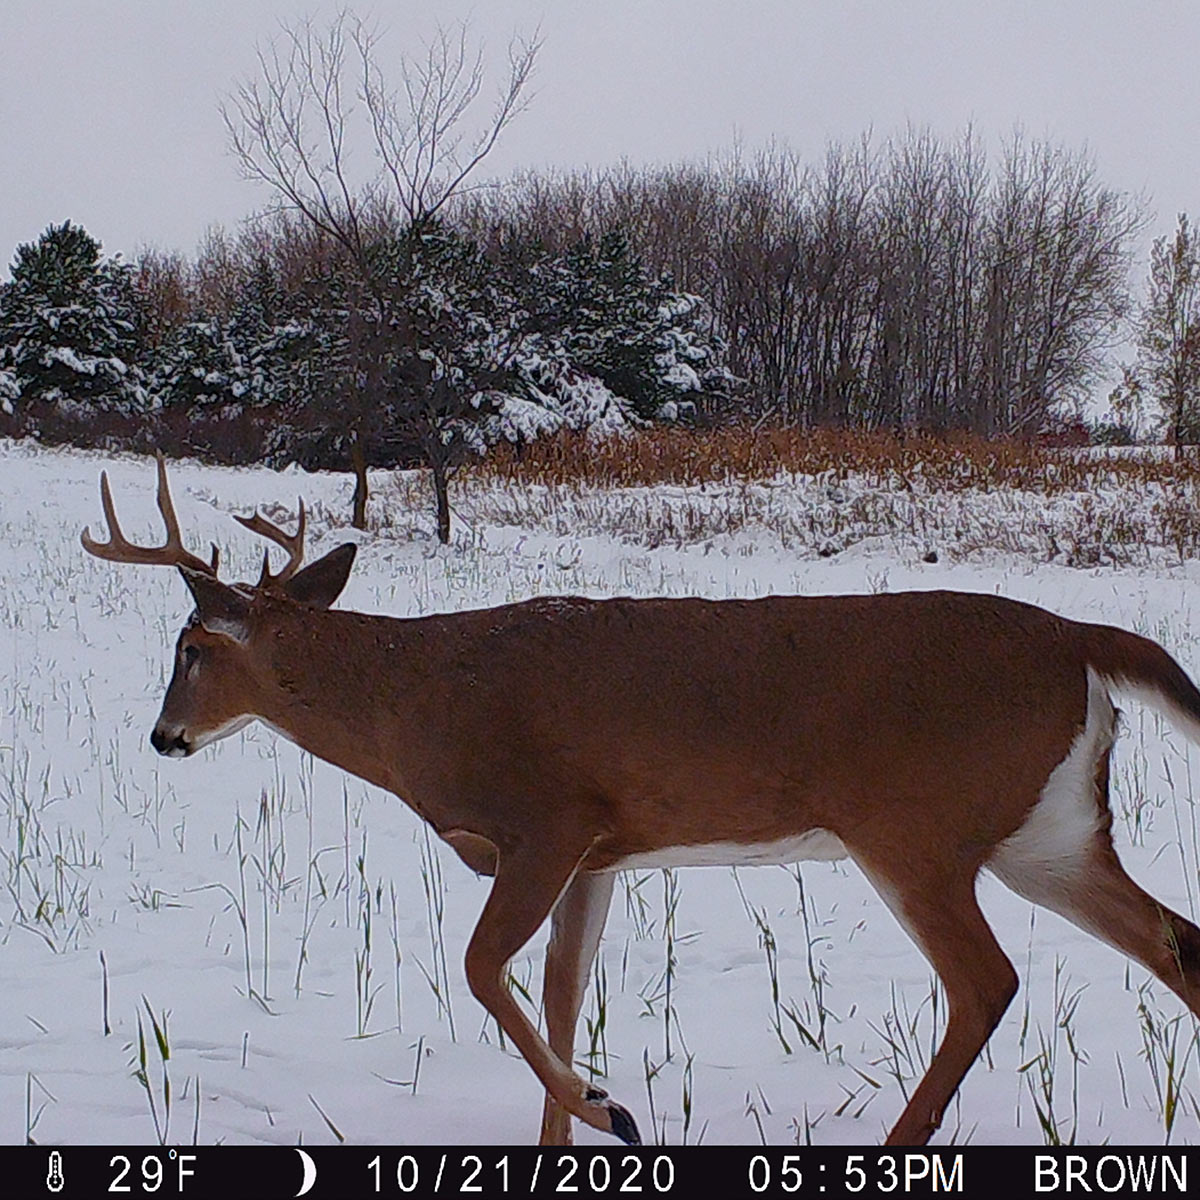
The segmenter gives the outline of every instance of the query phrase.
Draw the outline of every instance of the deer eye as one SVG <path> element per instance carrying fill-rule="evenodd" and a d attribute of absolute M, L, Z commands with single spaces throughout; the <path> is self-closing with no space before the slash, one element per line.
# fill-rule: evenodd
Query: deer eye
<path fill-rule="evenodd" d="M 197 663 L 200 656 L 200 651 L 198 647 L 192 643 L 183 648 L 183 665 L 186 674 L 190 674 Z"/>

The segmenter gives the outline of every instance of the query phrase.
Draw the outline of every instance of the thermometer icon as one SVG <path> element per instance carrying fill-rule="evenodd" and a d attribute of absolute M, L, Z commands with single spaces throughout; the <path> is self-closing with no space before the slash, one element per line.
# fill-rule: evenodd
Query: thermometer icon
<path fill-rule="evenodd" d="M 62 1158 L 59 1151 L 52 1150 L 49 1157 L 49 1169 L 46 1182 L 47 1189 L 53 1193 L 58 1193 L 63 1189 L 64 1183 L 62 1168 Z"/>

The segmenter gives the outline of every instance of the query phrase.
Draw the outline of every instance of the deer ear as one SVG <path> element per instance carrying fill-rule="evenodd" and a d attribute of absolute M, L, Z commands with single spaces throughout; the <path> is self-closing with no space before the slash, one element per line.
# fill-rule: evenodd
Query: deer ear
<path fill-rule="evenodd" d="M 345 586 L 356 554 L 357 546 L 351 542 L 342 545 L 302 569 L 283 584 L 284 593 L 293 600 L 319 608 L 328 608 L 337 598 Z"/>
<path fill-rule="evenodd" d="M 221 582 L 211 574 L 182 565 L 179 570 L 196 603 L 197 612 L 201 626 L 210 632 L 225 634 L 239 641 L 246 641 L 251 601 L 233 588 Z"/>

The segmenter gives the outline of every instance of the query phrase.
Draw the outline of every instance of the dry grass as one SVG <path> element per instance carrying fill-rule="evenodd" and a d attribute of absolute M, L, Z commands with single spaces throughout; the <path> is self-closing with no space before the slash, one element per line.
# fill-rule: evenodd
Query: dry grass
<path fill-rule="evenodd" d="M 520 448 L 504 447 L 459 475 L 455 507 L 468 526 L 484 521 L 560 534 L 603 534 L 648 547 L 695 545 L 717 537 L 768 535 L 786 550 L 831 555 L 873 536 L 889 538 L 906 553 L 957 558 L 990 551 L 1076 566 L 1142 565 L 1161 557 L 1178 562 L 1200 556 L 1200 458 L 1190 454 L 1177 462 L 1162 449 L 1061 448 L 1014 440 L 985 440 L 962 434 L 941 438 L 829 430 L 727 428 L 707 431 L 656 429 L 606 441 L 566 435 Z M 410 480 L 401 511 L 421 504 Z"/>
<path fill-rule="evenodd" d="M 711 430 L 661 428 L 603 440 L 580 434 L 563 434 L 518 448 L 504 445 L 470 469 L 471 477 L 526 484 L 625 487 L 762 481 L 781 474 L 823 476 L 836 483 L 853 475 L 869 482 L 885 482 L 901 486 L 919 476 L 926 490 L 989 490 L 1007 488 L 1044 493 L 1087 490 L 1102 476 L 1120 485 L 1196 485 L 1200 480 L 1200 458 L 1190 454 L 1179 462 L 1162 453 L 1065 449 L 1014 439 L 985 439 L 962 433 L 940 437 L 827 429 L 805 431 L 794 428 L 750 428 L 742 426 Z"/>

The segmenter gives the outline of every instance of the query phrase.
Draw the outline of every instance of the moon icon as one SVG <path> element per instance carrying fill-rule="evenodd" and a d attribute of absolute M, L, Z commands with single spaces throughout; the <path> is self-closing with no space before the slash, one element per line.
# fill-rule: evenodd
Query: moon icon
<path fill-rule="evenodd" d="M 302 1149 L 297 1148 L 296 1151 L 300 1156 L 303 1168 L 303 1180 L 300 1188 L 296 1195 L 298 1197 L 303 1196 L 311 1190 L 316 1180 L 317 1170 L 312 1156 Z"/>

